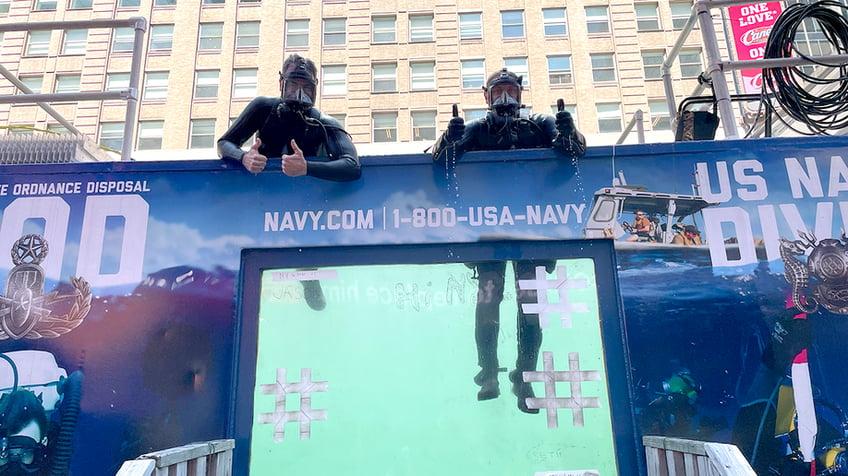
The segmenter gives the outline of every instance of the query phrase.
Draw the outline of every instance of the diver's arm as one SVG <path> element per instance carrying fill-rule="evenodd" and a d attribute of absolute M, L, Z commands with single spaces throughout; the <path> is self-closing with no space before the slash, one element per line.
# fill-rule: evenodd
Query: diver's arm
<path fill-rule="evenodd" d="M 258 131 L 271 112 L 273 99 L 264 97 L 257 97 L 248 104 L 239 116 L 230 127 L 217 141 L 217 151 L 220 158 L 229 161 L 241 163 L 242 157 L 246 152 L 240 148 L 248 139 Z"/>
<path fill-rule="evenodd" d="M 584 135 L 572 126 L 569 133 L 564 134 L 557 128 L 556 119 L 551 115 L 536 115 L 539 119 L 535 121 L 548 135 L 548 137 L 552 137 L 551 147 L 559 151 L 569 155 L 573 158 L 580 158 L 584 156 L 586 151 L 586 141 Z"/>
<path fill-rule="evenodd" d="M 313 177 L 321 179 L 340 182 L 358 180 L 361 175 L 361 167 L 356 149 L 348 133 L 331 117 L 322 115 L 320 119 L 326 135 L 326 142 L 325 146 L 329 161 L 307 161 L 307 175 Z"/>
<path fill-rule="evenodd" d="M 462 135 L 458 140 L 451 140 L 449 130 L 445 131 L 433 147 L 433 154 L 432 156 L 434 163 L 444 166 L 447 163 L 454 165 L 464 152 L 471 150 L 476 150 L 476 141 L 477 135 L 481 126 L 482 121 L 478 119 L 471 121 L 465 125 Z"/>

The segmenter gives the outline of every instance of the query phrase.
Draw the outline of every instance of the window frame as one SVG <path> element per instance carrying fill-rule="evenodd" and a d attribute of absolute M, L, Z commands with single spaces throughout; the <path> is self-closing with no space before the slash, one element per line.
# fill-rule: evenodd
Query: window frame
<path fill-rule="evenodd" d="M 662 31 L 662 24 L 659 12 L 659 5 L 656 3 L 638 3 L 634 5 L 637 29 L 637 32 L 645 32 Z M 652 14 L 648 15 L 640 15 L 640 11 L 644 12 L 647 8 L 652 8 Z"/>
<path fill-rule="evenodd" d="M 553 87 L 556 86 L 573 85 L 574 83 L 573 71 L 571 59 L 571 55 L 551 55 L 546 57 L 548 72 L 548 84 Z M 564 59 L 567 63 L 567 69 L 552 69 L 552 60 L 556 60 L 559 59 Z M 554 82 L 554 77 L 558 78 L 558 80 Z"/>
<path fill-rule="evenodd" d="M 398 85 L 397 62 L 379 62 L 371 64 L 371 74 L 372 78 L 371 85 L 371 93 L 391 93 L 398 92 Z M 383 83 L 390 84 L 394 87 L 391 89 L 378 89 L 378 82 Z M 388 69 L 391 69 L 392 74 L 388 74 Z M 378 71 L 378 69 L 383 70 L 385 71 Z"/>
<path fill-rule="evenodd" d="M 65 30 L 62 35 L 62 40 L 61 55 L 85 55 L 87 47 L 88 35 L 88 29 L 72 29 L 70 30 Z M 83 34 L 83 39 L 68 38 L 73 34 L 79 34 L 81 31 Z"/>
<path fill-rule="evenodd" d="M 590 63 L 593 81 L 595 83 L 609 83 L 618 81 L 617 72 L 616 57 L 614 53 L 592 53 L 590 56 Z M 610 65 L 600 65 L 596 64 L 596 60 L 606 60 L 610 60 Z M 611 78 L 604 78 L 604 74 L 611 72 Z"/>
<path fill-rule="evenodd" d="M 207 22 L 205 23 L 200 23 L 198 31 L 198 39 L 197 52 L 222 51 L 223 41 L 224 22 Z M 219 26 L 220 30 L 216 32 L 214 31 L 211 32 L 207 30 L 214 28 Z M 212 43 L 211 46 L 204 47 L 204 42 L 208 43 Z M 205 28 L 207 31 L 203 32 Z"/>
<path fill-rule="evenodd" d="M 190 120 L 188 149 L 200 149 L 213 148 L 215 145 L 215 134 L 216 120 L 213 118 L 198 118 Z M 209 127 L 211 124 L 211 132 L 197 133 L 196 127 Z M 196 141 L 204 140 L 209 139 L 209 145 L 201 144 L 201 146 L 197 146 Z"/>
<path fill-rule="evenodd" d="M 544 37 L 558 36 L 568 36 L 568 30 L 567 11 L 566 7 L 558 7 L 554 8 L 542 8 L 543 27 Z M 548 32 L 549 28 L 556 28 L 561 26 L 562 32 Z M 546 15 L 551 12 L 562 13 L 562 16 L 550 17 Z"/>
<path fill-rule="evenodd" d="M 331 17 L 329 18 L 324 18 L 322 24 L 322 46 L 342 46 L 346 45 L 346 35 L 347 17 Z M 328 28 L 332 25 L 337 26 L 338 23 L 342 26 L 341 30 Z M 328 39 L 333 39 L 338 37 L 342 38 L 340 42 L 338 40 L 328 41 Z"/>
<path fill-rule="evenodd" d="M 142 100 L 151 101 L 162 101 L 166 100 L 168 92 L 169 71 L 150 71 L 145 73 Z"/>
<path fill-rule="evenodd" d="M 474 40 L 483 38 L 482 17 L 482 12 L 460 12 L 458 15 L 458 31 L 460 40 Z M 476 16 L 476 21 L 470 20 L 463 20 L 463 16 L 472 16 L 472 15 Z"/>
<path fill-rule="evenodd" d="M 371 44 L 391 44 L 397 42 L 397 15 L 375 15 L 371 17 L 371 28 L 372 32 L 371 39 Z M 387 22 L 385 26 L 378 26 L 378 23 L 383 21 Z M 378 35 L 386 35 L 386 39 L 378 39 Z M 388 27 L 389 20 L 391 23 L 391 28 Z M 390 34 L 391 39 L 388 38 Z"/>
<path fill-rule="evenodd" d="M 526 37 L 525 26 L 526 24 L 524 16 L 524 10 L 504 10 L 500 12 L 501 20 L 501 35 L 504 40 L 511 39 L 522 39 Z M 515 14 L 520 14 L 520 23 L 507 23 L 506 15 Z M 520 34 L 511 34 L 507 35 L 507 30 L 518 30 L 520 26 Z"/>
<path fill-rule="evenodd" d="M 138 134 L 136 142 L 136 150 L 157 150 L 162 148 L 162 144 L 164 133 L 164 120 L 147 120 L 145 121 L 139 121 Z"/>
<path fill-rule="evenodd" d="M 412 142 L 421 141 L 427 141 L 431 142 L 436 140 L 437 134 L 437 111 L 428 109 L 426 110 L 416 110 L 410 111 L 410 137 Z M 427 124 L 416 126 L 416 117 L 422 117 L 426 114 L 425 120 Z M 420 133 L 423 130 L 429 133 L 426 136 Z M 418 129 L 419 134 L 415 134 Z M 430 119 L 432 119 L 432 123 L 430 123 Z"/>
<path fill-rule="evenodd" d="M 162 52 L 171 51 L 173 48 L 173 42 L 174 24 L 161 24 L 159 25 L 152 25 L 150 29 L 150 43 L 148 49 L 149 52 Z M 163 47 L 165 43 L 167 43 L 167 47 Z M 159 34 L 157 38 L 157 30 Z"/>
<path fill-rule="evenodd" d="M 296 18 L 294 19 L 287 19 L 285 22 L 285 48 L 307 48 L 309 45 L 309 37 L 310 19 Z M 293 29 L 293 28 L 296 24 L 299 28 Z"/>
<path fill-rule="evenodd" d="M 419 43 L 432 42 L 435 40 L 434 25 L 434 14 L 430 13 L 417 13 L 415 14 L 409 14 L 408 20 L 409 24 L 409 43 Z M 429 21 L 426 26 L 414 26 L 413 21 L 418 19 L 428 19 Z M 420 37 L 416 37 L 416 32 L 420 34 Z"/>
<path fill-rule="evenodd" d="M 48 56 L 51 43 L 52 32 L 48 30 L 42 30 L 40 31 L 31 31 L 27 32 L 27 40 L 23 57 L 44 57 Z M 33 37 L 38 37 L 38 41 L 33 41 Z M 37 48 L 36 52 L 32 51 Z M 46 41 L 42 38 L 46 37 Z"/>
<path fill-rule="evenodd" d="M 260 43 L 261 21 L 242 21 L 240 22 L 236 22 L 236 33 L 235 46 L 237 50 L 254 49 L 258 49 Z M 255 35 L 252 31 L 246 33 L 240 30 L 247 27 L 253 27 L 254 24 L 256 28 Z M 248 40 L 253 43 L 252 38 L 255 38 L 255 44 L 244 44 L 242 44 Z"/>
<path fill-rule="evenodd" d="M 435 60 L 427 60 L 425 61 L 410 61 L 409 65 L 410 69 L 410 82 L 409 91 L 429 91 L 436 90 L 436 85 Z M 429 71 L 416 71 L 416 67 L 429 66 Z M 426 86 L 416 86 L 416 84 L 426 83 Z"/>
<path fill-rule="evenodd" d="M 192 98 L 195 100 L 212 100 L 217 99 L 220 85 L 220 70 L 214 69 L 210 69 L 206 70 L 195 70 L 194 86 Z M 211 90 L 213 82 L 211 73 L 214 73 L 214 83 L 215 93 L 212 95 L 199 95 L 198 92 L 201 91 Z M 207 78 L 205 73 L 210 73 Z"/>
<path fill-rule="evenodd" d="M 251 99 L 257 96 L 258 92 L 258 68 L 235 68 L 233 71 L 231 99 Z M 253 73 L 251 75 L 247 73 Z"/>
<path fill-rule="evenodd" d="M 345 96 L 347 93 L 347 64 L 330 64 L 328 65 L 322 65 L 321 72 L 321 78 L 322 96 Z"/>
<path fill-rule="evenodd" d="M 377 112 L 372 112 L 371 116 L 372 126 L 372 142 L 375 143 L 398 142 L 397 131 L 398 133 L 398 115 L 397 111 L 379 111 Z M 381 127 L 380 129 L 385 131 L 386 140 L 377 140 L 378 134 L 378 118 L 393 118 L 393 126 L 389 127 Z M 394 140 L 392 140 L 392 135 L 394 135 Z"/>
<path fill-rule="evenodd" d="M 461 71 L 460 76 L 462 87 L 462 89 L 478 89 L 485 85 L 486 78 L 485 61 L 484 59 L 468 59 L 460 61 Z M 471 63 L 476 63 L 472 67 Z M 475 65 L 479 62 L 479 66 Z"/>
<path fill-rule="evenodd" d="M 598 35 L 608 35 L 611 31 L 611 27 L 609 13 L 609 7 L 605 5 L 590 5 L 584 7 L 585 11 L 587 31 L 589 36 Z M 598 26 L 603 25 L 603 27 L 593 32 L 593 24 Z M 590 11 L 597 11 L 598 13 L 603 10 L 603 15 L 597 14 L 590 14 Z"/>

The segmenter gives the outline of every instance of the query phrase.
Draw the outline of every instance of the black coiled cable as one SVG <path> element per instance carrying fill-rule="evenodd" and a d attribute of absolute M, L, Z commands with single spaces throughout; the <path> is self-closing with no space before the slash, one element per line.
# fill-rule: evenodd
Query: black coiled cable
<path fill-rule="evenodd" d="M 764 51 L 764 59 L 800 57 L 822 66 L 830 66 L 839 72 L 836 77 L 825 78 L 825 74 L 834 74 L 828 70 L 821 76 L 808 75 L 799 66 L 764 68 L 762 72 L 763 82 L 763 104 L 774 107 L 768 99 L 770 95 L 781 106 L 784 113 L 793 119 L 806 125 L 810 131 L 798 130 L 785 120 L 778 111 L 774 115 L 792 129 L 801 134 L 827 135 L 829 131 L 848 128 L 848 63 L 836 66 L 827 65 L 800 51 L 796 46 L 795 37 L 805 20 L 811 19 L 817 22 L 823 34 L 833 47 L 835 54 L 848 54 L 848 20 L 839 10 L 846 10 L 845 6 L 833 0 L 823 0 L 808 4 L 792 4 L 781 13 L 773 26 Z M 823 84 L 820 92 L 807 91 Z"/>

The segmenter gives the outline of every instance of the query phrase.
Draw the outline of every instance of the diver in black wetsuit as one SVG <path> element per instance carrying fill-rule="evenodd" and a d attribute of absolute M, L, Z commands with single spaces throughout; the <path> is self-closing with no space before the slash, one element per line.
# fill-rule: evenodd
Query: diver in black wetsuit
<path fill-rule="evenodd" d="M 281 97 L 257 97 L 249 103 L 238 118 L 217 142 L 218 153 L 221 159 L 239 162 L 249 171 L 255 174 L 265 169 L 267 157 L 282 157 L 282 172 L 292 177 L 306 175 L 317 178 L 334 181 L 351 181 L 360 178 L 360 165 L 357 153 L 350 137 L 333 118 L 322 114 L 314 105 L 317 87 L 317 68 L 311 60 L 292 54 L 285 61 L 280 76 Z M 258 131 L 257 140 L 247 151 L 242 150 L 241 146 Z M 320 157 L 328 160 L 306 160 L 305 157 Z"/>
<path fill-rule="evenodd" d="M 576 159 L 584 156 L 586 148 L 585 138 L 576 128 L 570 113 L 561 109 L 555 117 L 544 114 L 532 114 L 526 119 L 520 117 L 522 78 L 504 68 L 490 76 L 484 89 L 484 96 L 489 107 L 487 115 L 466 125 L 461 117 L 452 117 L 447 130 L 437 141 L 433 151 L 433 161 L 441 166 L 453 165 L 463 152 L 477 150 L 497 150 L 551 147 L 564 153 L 565 158 Z M 482 369 L 473 379 L 481 388 L 477 396 L 478 400 L 494 399 L 499 395 L 497 343 L 499 331 L 499 307 L 503 297 L 506 262 L 480 262 L 467 264 L 475 270 L 478 281 L 478 292 L 475 316 L 475 338 L 478 354 L 478 364 Z M 549 274 L 556 268 L 553 261 L 521 261 L 513 262 L 518 305 L 517 326 L 518 353 L 515 368 L 509 375 L 519 410 L 528 413 L 539 413 L 538 409 L 528 407 L 525 399 L 535 397 L 531 385 L 523 379 L 523 371 L 535 371 L 542 335 L 538 314 L 526 314 L 521 310 L 522 303 L 536 303 L 536 290 L 518 290 L 518 280 L 535 279 L 535 269 L 541 265 Z"/>

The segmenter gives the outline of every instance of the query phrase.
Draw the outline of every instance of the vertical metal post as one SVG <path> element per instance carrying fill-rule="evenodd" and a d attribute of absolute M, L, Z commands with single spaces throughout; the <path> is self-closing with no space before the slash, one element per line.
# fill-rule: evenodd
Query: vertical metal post
<path fill-rule="evenodd" d="M 700 1 L 695 4 L 698 11 L 698 18 L 702 33 L 704 46 L 707 53 L 707 69 L 712 80 L 713 92 L 717 100 L 717 106 L 726 138 L 730 139 L 738 138 L 738 134 L 729 89 L 721 66 L 722 62 L 719 50 L 716 32 L 710 13 L 709 1 Z"/>
<path fill-rule="evenodd" d="M 140 82 L 142 54 L 144 43 L 144 37 L 147 27 L 147 22 L 145 18 L 141 17 L 134 17 L 130 19 L 135 21 L 134 29 L 135 29 L 132 59 L 129 88 L 129 96 L 127 100 L 126 114 L 121 154 L 121 161 L 128 161 L 132 160 L 131 154 L 134 140 L 133 136 L 140 92 L 139 86 Z"/>

